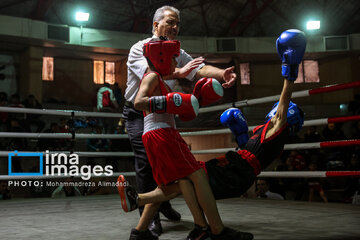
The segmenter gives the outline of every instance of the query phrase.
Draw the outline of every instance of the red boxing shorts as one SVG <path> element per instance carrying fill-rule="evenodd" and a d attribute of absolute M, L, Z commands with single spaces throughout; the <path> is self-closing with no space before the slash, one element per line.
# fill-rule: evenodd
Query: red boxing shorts
<path fill-rule="evenodd" d="M 185 177 L 202 168 L 191 152 L 186 143 L 180 135 L 178 131 L 172 128 L 162 128 L 154 130 L 145 133 L 142 138 L 150 164 L 151 165 L 154 179 L 158 185 L 166 185 L 177 180 Z"/>

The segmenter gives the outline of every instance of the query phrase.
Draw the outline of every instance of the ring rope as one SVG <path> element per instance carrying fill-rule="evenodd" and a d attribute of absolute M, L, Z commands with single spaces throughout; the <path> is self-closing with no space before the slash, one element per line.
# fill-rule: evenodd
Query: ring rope
<path fill-rule="evenodd" d="M 354 81 L 354 82 L 332 85 L 316 88 L 308 90 L 298 91 L 292 93 L 292 98 L 306 97 L 312 95 L 337 91 L 356 87 L 360 87 L 360 81 Z M 247 100 L 243 100 L 235 102 L 234 105 L 237 107 L 242 107 L 247 106 L 264 103 L 276 101 L 278 101 L 280 97 L 280 95 L 273 95 L 275 96 L 270 96 L 266 97 L 258 98 Z M 205 108 L 202 108 L 198 111 L 201 113 L 223 110 L 229 108 L 233 106 L 233 102 L 228 104 L 224 104 Z"/>
<path fill-rule="evenodd" d="M 72 133 L 33 133 L 11 132 L 0 132 L 0 138 L 55 138 L 68 139 L 72 138 Z M 313 126 L 325 125 L 329 123 L 335 123 L 342 122 L 355 121 L 360 120 L 360 115 L 355 115 L 353 116 L 326 118 L 311 120 L 304 121 L 304 127 Z M 129 138 L 127 134 L 92 134 L 74 133 L 76 139 L 125 139 Z M 226 128 L 227 129 L 205 130 L 189 132 L 181 132 L 180 134 L 183 136 L 192 136 L 205 135 L 226 134 L 231 133 L 230 129 Z M 257 126 L 248 126 L 250 132 Z"/>
<path fill-rule="evenodd" d="M 276 178 L 318 178 L 339 177 L 360 177 L 360 171 L 262 171 L 257 177 Z M 64 178 L 68 178 L 68 175 L 61 174 L 52 176 L 54 175 L 31 176 L 18 176 L 0 175 L 0 180 L 18 180 L 29 179 L 35 180 Z M 136 172 L 114 172 L 112 175 L 98 174 L 97 175 L 91 174 L 91 177 L 118 177 L 119 175 L 130 176 L 136 176 Z M 82 176 L 74 176 L 79 178 Z"/>
<path fill-rule="evenodd" d="M 351 140 L 347 140 L 329 141 L 320 142 L 308 143 L 285 144 L 284 146 L 284 150 L 289 150 L 310 149 L 328 148 L 333 147 L 344 147 L 349 146 L 360 145 L 360 139 L 355 139 Z M 233 151 L 235 149 L 233 148 L 220 148 L 218 149 L 197 150 L 192 151 L 193 154 L 200 154 L 219 153 L 225 153 L 229 151 Z"/>
<path fill-rule="evenodd" d="M 4 175 L 0 175 L 0 180 L 21 180 L 25 179 L 34 180 L 53 179 L 62 178 L 67 178 L 72 177 L 72 176 L 61 174 L 59 175 L 51 175 L 31 176 L 20 176 L 12 175 L 14 176 Z M 134 172 L 114 172 L 113 174 L 109 176 L 104 174 L 96 174 L 98 175 L 91 174 L 91 178 L 96 177 L 118 177 L 119 175 L 130 176 L 136 176 L 136 173 Z M 79 178 L 82 176 L 73 176 Z"/>
<path fill-rule="evenodd" d="M 326 118 L 311 120 L 304 121 L 304 123 L 303 127 L 313 126 L 326 125 L 329 123 L 333 123 L 344 122 L 360 120 L 360 115 L 353 115 L 355 116 L 336 117 L 330 118 Z M 222 134 L 227 133 L 231 133 L 231 129 L 225 128 L 227 129 L 208 130 L 204 130 L 191 132 L 181 132 L 180 134 L 183 136 L 188 136 L 207 135 Z M 249 126 L 248 128 L 250 132 L 257 126 Z"/>
<path fill-rule="evenodd" d="M 360 171 L 285 171 L 281 172 L 271 171 L 262 171 L 258 176 L 258 177 L 277 178 L 318 178 L 337 177 L 360 177 Z"/>
<path fill-rule="evenodd" d="M 120 113 L 95 112 L 78 111 L 70 110 L 61 110 L 41 109 L 26 108 L 8 107 L 0 107 L 0 112 L 22 113 L 38 114 L 45 115 L 52 115 L 67 116 L 71 117 L 73 113 L 77 117 L 86 117 L 84 116 L 91 117 L 105 117 L 116 118 L 120 118 L 124 115 Z"/>
<path fill-rule="evenodd" d="M 308 143 L 284 144 L 284 150 L 314 149 L 324 148 L 337 147 L 345 147 L 349 146 L 360 145 L 360 139 L 355 139 L 351 140 L 328 141 L 320 142 Z M 134 156 L 134 152 L 76 152 L 72 152 L 80 156 L 93 157 L 112 157 L 110 156 L 117 157 L 119 156 L 124 157 Z M 194 154 L 202 154 L 221 153 L 225 153 L 229 151 L 233 151 L 237 149 L 233 148 L 220 148 L 218 149 L 192 150 L 191 152 Z M 14 152 L 8 151 L 0 151 L 0 157 L 8 156 L 8 154 Z M 55 153 L 59 153 L 70 154 L 70 152 L 65 152 L 49 151 L 50 154 Z M 38 152 L 18 151 L 18 153 L 40 153 Z M 41 152 L 44 153 L 46 152 Z"/>
<path fill-rule="evenodd" d="M 75 139 L 127 139 L 129 135 L 125 134 L 93 134 L 73 133 L 75 134 L 69 133 L 32 133 L 12 132 L 0 132 L 0 138 L 51 138 L 68 139 L 72 139 L 74 134 Z"/>
<path fill-rule="evenodd" d="M 123 116 L 121 113 L 115 113 L 93 112 L 80 111 L 70 110 L 61 110 L 39 109 L 27 108 L 5 107 L 0 107 L 0 112 L 25 113 L 48 115 L 54 115 L 71 116 L 72 113 L 78 116 L 104 117 L 110 117 L 119 118 Z M 292 94 L 292 98 L 304 97 L 317 94 L 337 91 L 356 87 L 360 87 L 360 81 L 356 81 L 345 83 L 332 85 L 306 90 L 294 92 Z M 243 100 L 232 103 L 224 104 L 200 109 L 200 113 L 205 112 L 209 112 L 219 110 L 223 110 L 233 106 L 240 107 L 247 106 L 275 101 L 279 99 L 280 95 L 274 95 L 265 97 L 252 99 L 248 100 Z"/>
<path fill-rule="evenodd" d="M 39 152 L 35 151 L 16 151 L 19 153 L 41 153 L 45 154 L 46 153 L 52 154 L 59 153 L 57 154 L 63 153 L 61 154 L 69 155 L 72 153 L 79 155 L 77 156 L 88 157 L 133 157 L 135 153 L 131 152 L 89 152 L 63 151 L 60 152 L 58 151 Z M 11 153 L 15 153 L 12 151 L 0 151 L 0 157 L 9 157 L 7 156 Z"/>

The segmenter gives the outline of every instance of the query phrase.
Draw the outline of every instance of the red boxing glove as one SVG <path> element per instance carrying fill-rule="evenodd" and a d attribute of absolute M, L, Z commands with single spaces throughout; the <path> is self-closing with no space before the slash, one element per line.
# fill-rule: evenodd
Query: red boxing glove
<path fill-rule="evenodd" d="M 180 118 L 187 121 L 194 119 L 198 115 L 199 109 L 199 105 L 198 101 L 194 95 L 190 94 L 185 94 L 176 92 L 172 92 L 164 96 L 156 96 L 150 97 L 149 102 L 150 108 L 150 112 L 163 113 L 165 112 L 182 116 L 185 116 L 184 119 L 181 117 Z"/>
<path fill-rule="evenodd" d="M 200 106 L 205 106 L 213 103 L 221 99 L 223 95 L 223 89 L 221 85 L 216 79 L 212 78 L 201 78 L 195 85 L 193 92 L 193 93 L 198 100 L 200 104 Z"/>

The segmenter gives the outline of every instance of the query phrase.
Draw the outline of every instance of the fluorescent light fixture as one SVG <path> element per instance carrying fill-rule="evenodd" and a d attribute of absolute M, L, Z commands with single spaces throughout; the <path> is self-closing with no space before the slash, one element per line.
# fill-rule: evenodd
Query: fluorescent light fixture
<path fill-rule="evenodd" d="M 307 28 L 307 30 L 313 30 L 320 29 L 320 21 L 308 21 L 306 26 Z"/>
<path fill-rule="evenodd" d="M 90 13 L 89 15 L 89 13 L 81 12 L 76 12 L 76 16 L 75 17 L 77 21 L 84 21 L 82 22 L 88 21 Z"/>

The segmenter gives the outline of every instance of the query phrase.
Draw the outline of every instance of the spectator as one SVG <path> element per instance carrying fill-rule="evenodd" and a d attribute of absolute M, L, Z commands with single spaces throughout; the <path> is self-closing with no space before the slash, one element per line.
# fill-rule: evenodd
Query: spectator
<path fill-rule="evenodd" d="M 119 122 L 118 123 L 118 124 L 115 134 L 126 134 L 127 132 L 126 128 L 125 127 L 125 121 L 122 117 Z"/>
<path fill-rule="evenodd" d="M 8 107 L 24 108 L 24 106 L 21 102 L 20 100 L 20 96 L 17 94 L 13 94 L 10 98 Z M 21 123 L 22 126 L 24 126 L 24 122 L 26 117 L 26 114 L 24 113 L 9 113 L 9 118 L 12 119 L 18 119 Z"/>
<path fill-rule="evenodd" d="M 58 187 L 52 192 L 51 197 L 54 198 L 61 198 L 75 196 L 81 196 L 81 192 L 80 191 L 75 185 L 72 178 L 68 178 L 62 185 Z"/>
<path fill-rule="evenodd" d="M 304 140 L 306 143 L 317 142 L 321 141 L 321 137 L 319 133 L 318 134 L 316 126 L 311 126 L 307 128 L 307 132 L 304 135 Z"/>
<path fill-rule="evenodd" d="M 60 120 L 60 122 L 58 128 L 58 132 L 61 133 L 70 133 L 70 125 L 68 119 L 66 117 L 62 117 Z M 61 150 L 69 150 L 71 143 L 71 139 L 58 139 L 58 143 L 60 151 Z"/>
<path fill-rule="evenodd" d="M 353 115 L 357 115 L 360 114 L 360 94 L 355 94 L 354 96 L 354 100 L 350 102 L 348 108 L 349 112 L 353 114 Z"/>
<path fill-rule="evenodd" d="M 323 183 L 317 178 L 310 178 L 306 181 L 308 181 L 309 191 L 309 196 L 308 200 L 310 203 L 313 199 L 315 191 L 316 192 L 318 192 L 323 201 L 327 204 L 328 200 L 325 193 L 323 189 Z M 309 171 L 317 171 L 317 163 L 315 162 L 313 162 L 309 164 Z"/>
<path fill-rule="evenodd" d="M 27 139 L 25 138 L 10 138 L 8 145 L 8 149 L 12 151 L 15 150 L 27 150 L 28 145 L 27 143 Z M 9 120 L 9 127 L 8 131 L 11 132 L 25 132 L 24 128 L 22 127 L 21 122 L 19 119 L 14 118 Z"/>
<path fill-rule="evenodd" d="M 340 125 L 336 125 L 333 123 L 329 123 L 324 129 L 322 133 L 323 136 L 325 141 L 343 140 L 345 139 L 345 135 L 343 131 L 341 130 Z"/>
<path fill-rule="evenodd" d="M 114 171 L 125 169 L 132 169 L 133 167 L 133 157 L 126 157 L 122 158 L 122 161 L 119 161 L 117 157 L 113 157 L 109 158 L 106 158 L 106 163 L 108 164 L 110 163 L 113 167 Z M 128 138 L 120 138 L 118 139 L 112 139 L 111 142 L 111 151 L 114 152 L 131 152 L 132 150 L 130 143 Z M 116 129 L 115 134 L 126 134 L 126 129 L 124 124 L 124 120 L 121 118 Z"/>
<path fill-rule="evenodd" d="M 20 96 L 17 94 L 13 94 L 10 99 L 9 102 L 9 107 L 15 107 L 24 108 L 24 105 L 22 104 L 20 100 Z"/>
<path fill-rule="evenodd" d="M 110 150 L 109 149 L 109 143 L 107 139 L 106 139 L 100 138 L 102 139 L 87 139 L 87 147 L 89 151 L 101 152 Z M 100 125 L 96 125 L 92 133 L 97 134 L 101 134 L 103 133 L 103 129 Z"/>
<path fill-rule="evenodd" d="M 52 151 L 61 150 L 61 146 L 59 146 L 59 139 L 51 138 L 40 138 L 38 141 L 38 150 L 43 151 L 47 150 Z M 45 130 L 44 133 L 59 133 L 59 125 L 56 123 L 54 122 L 50 124 L 50 128 Z"/>
<path fill-rule="evenodd" d="M 360 192 L 360 181 L 358 177 L 348 177 L 347 179 L 346 177 L 345 192 L 345 201 L 347 202 L 351 202 L 356 194 L 357 196 L 356 192 Z M 348 165 L 346 169 L 348 171 L 360 171 L 360 164 L 359 155 L 354 153 L 351 157 Z"/>
<path fill-rule="evenodd" d="M 261 179 L 261 178 L 257 180 L 256 185 L 257 190 L 256 193 L 258 197 L 259 198 L 263 198 L 279 200 L 284 200 L 283 196 L 280 195 L 280 194 L 272 192 L 269 190 L 269 186 L 268 182 L 264 179 Z"/>
<path fill-rule="evenodd" d="M 300 200 L 303 198 L 304 192 L 306 188 L 304 180 L 299 178 L 280 178 L 278 181 L 279 188 L 281 188 L 281 192 L 285 192 L 285 198 L 289 200 L 289 199 Z M 299 170 L 295 166 L 299 166 L 294 160 L 294 152 L 293 155 L 289 154 L 283 156 L 285 159 L 284 163 L 280 164 L 276 169 L 278 171 L 295 171 Z"/>
<path fill-rule="evenodd" d="M 40 119 L 41 115 L 37 114 L 27 114 L 26 117 L 26 123 L 25 127 L 26 131 L 31 132 L 31 125 L 35 125 L 37 127 L 36 132 L 40 132 L 44 129 L 45 125 L 45 122 Z M 23 105 L 27 108 L 42 109 L 42 106 L 35 97 L 33 94 L 29 95 L 27 99 L 23 101 Z"/>
<path fill-rule="evenodd" d="M 110 84 L 106 83 L 104 83 L 103 87 L 100 88 L 97 93 L 97 108 L 99 111 L 112 112 L 113 112 L 114 108 L 118 108 L 119 106 L 116 100 L 113 92 L 111 88 L 110 89 Z"/>
<path fill-rule="evenodd" d="M 117 82 L 116 81 L 113 87 L 113 90 L 116 101 L 119 107 L 120 106 L 121 106 L 123 96 L 122 95 L 122 90 L 119 86 Z"/>
<path fill-rule="evenodd" d="M 0 112 L 0 131 L 3 132 L 7 131 L 7 129 L 8 113 L 6 112 Z M 8 106 L 7 99 L 7 94 L 4 92 L 0 92 L 0 107 L 4 107 Z"/>
<path fill-rule="evenodd" d="M 65 117 L 61 118 L 60 117 L 60 121 L 59 128 L 58 129 L 60 133 L 69 133 L 70 131 L 70 127 L 68 121 L 69 120 Z"/>
<path fill-rule="evenodd" d="M 8 187 L 8 182 L 6 181 L 0 181 L 0 199 L 2 200 L 6 200 L 11 199 L 11 196 L 10 191 Z"/>
<path fill-rule="evenodd" d="M 339 168 L 343 159 L 342 160 L 342 156 L 347 154 L 348 149 L 345 147 L 337 147 L 335 148 L 330 148 L 324 149 L 325 154 L 327 155 L 328 165 L 330 161 L 331 163 L 330 164 L 332 169 Z M 325 141 L 347 140 L 344 133 L 341 128 L 341 124 L 339 124 L 329 123 L 323 130 L 322 134 Z"/>
<path fill-rule="evenodd" d="M 351 136 L 349 136 L 353 139 L 359 139 L 360 137 L 360 121 L 357 121 L 353 123 L 351 127 Z"/>
<path fill-rule="evenodd" d="M 292 159 L 292 164 L 294 168 L 294 170 L 299 171 L 305 170 L 306 168 L 306 163 L 304 158 L 298 151 L 294 150 L 292 152 L 291 150 L 289 157 L 293 158 Z"/>
<path fill-rule="evenodd" d="M 98 111 L 103 112 L 115 112 L 115 109 L 119 108 L 119 106 L 116 100 L 113 92 L 108 83 L 104 83 L 103 87 L 100 88 L 97 93 L 97 107 Z M 106 117 L 101 119 L 103 125 L 105 130 L 105 133 L 108 133 L 113 134 L 115 130 L 116 126 L 116 124 L 118 120 L 114 120 L 114 118 L 106 118 Z"/>

